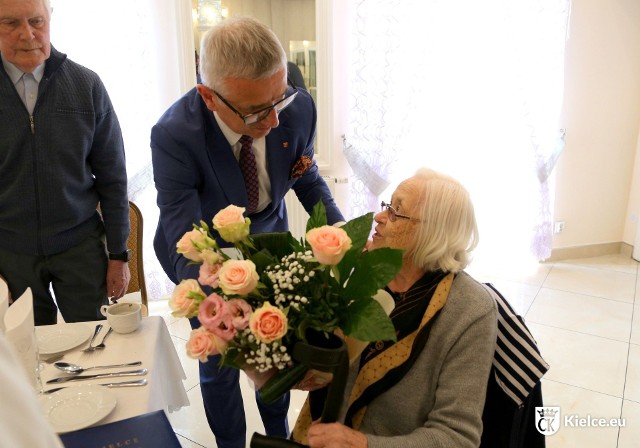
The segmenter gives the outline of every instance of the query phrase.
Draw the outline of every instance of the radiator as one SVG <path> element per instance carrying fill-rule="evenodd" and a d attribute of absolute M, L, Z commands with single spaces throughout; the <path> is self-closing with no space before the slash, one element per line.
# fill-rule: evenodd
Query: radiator
<path fill-rule="evenodd" d="M 285 197 L 285 203 L 287 208 L 289 225 L 289 230 L 296 239 L 299 239 L 305 235 L 306 231 L 306 225 L 309 215 L 299 201 L 293 190 L 290 190 Z M 349 179 L 323 176 L 323 178 L 327 184 L 332 195 L 335 199 L 338 192 L 337 185 L 347 183 Z"/>

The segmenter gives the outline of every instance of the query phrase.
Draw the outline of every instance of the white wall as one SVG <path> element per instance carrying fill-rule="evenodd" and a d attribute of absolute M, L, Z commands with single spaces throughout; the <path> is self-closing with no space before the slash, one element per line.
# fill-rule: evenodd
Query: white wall
<path fill-rule="evenodd" d="M 633 181 L 636 154 L 640 151 L 638 140 L 640 117 L 640 3 L 636 0 L 572 0 L 570 27 L 566 50 L 565 96 L 561 126 L 567 129 L 565 150 L 558 163 L 556 175 L 555 220 L 567 223 L 564 232 L 554 236 L 553 248 L 560 248 L 623 241 L 633 245 L 636 224 L 632 220 L 640 210 L 640 167 L 636 167 Z"/>
<path fill-rule="evenodd" d="M 640 232 L 637 232 L 638 225 L 640 220 L 640 131 L 638 135 L 636 154 L 630 191 L 629 200 L 624 228 L 623 241 L 639 247 L 634 247 L 636 251 L 640 251 Z"/>

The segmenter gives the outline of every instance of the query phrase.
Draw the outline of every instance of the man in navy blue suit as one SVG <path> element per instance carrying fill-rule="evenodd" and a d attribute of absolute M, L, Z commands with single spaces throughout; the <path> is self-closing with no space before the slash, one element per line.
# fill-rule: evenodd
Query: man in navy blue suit
<path fill-rule="evenodd" d="M 156 254 L 168 276 L 176 283 L 187 278 L 198 278 L 198 268 L 176 253 L 176 242 L 200 220 L 210 223 L 216 212 L 231 204 L 247 208 L 252 233 L 259 233 L 289 230 L 284 196 L 292 188 L 308 213 L 320 199 L 324 203 L 330 225 L 344 220 L 313 160 L 316 119 L 315 106 L 309 94 L 303 89 L 298 90 L 288 82 L 286 53 L 274 33 L 254 18 L 227 19 L 209 31 L 203 40 L 200 55 L 201 83 L 171 106 L 152 129 L 151 140 L 154 174 L 160 217 L 154 241 Z M 219 356 L 214 356 L 206 363 L 200 363 L 200 381 L 206 415 L 219 447 L 245 448 L 246 425 L 238 370 L 218 366 Z M 257 398 L 258 406 L 267 434 L 288 437 L 287 417 L 289 393 L 276 403 L 266 406 Z M 254 175 L 248 176 L 241 161 L 249 146 L 254 158 Z M 199 326 L 197 319 L 191 319 L 192 326 Z"/>

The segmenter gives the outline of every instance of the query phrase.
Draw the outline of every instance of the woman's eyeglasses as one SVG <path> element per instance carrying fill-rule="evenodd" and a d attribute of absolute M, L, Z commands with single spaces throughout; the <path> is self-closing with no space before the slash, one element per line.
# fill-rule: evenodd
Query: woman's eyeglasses
<path fill-rule="evenodd" d="M 278 114 L 292 103 L 298 94 L 298 90 L 288 78 L 288 86 L 292 88 L 292 91 L 281 100 L 272 105 L 249 114 L 243 115 L 232 106 L 224 97 L 214 90 L 211 91 L 233 112 L 244 121 L 246 125 L 250 126 L 254 125 L 268 117 L 270 115 L 271 111 L 275 109 Z"/>
<path fill-rule="evenodd" d="M 407 219 L 412 220 L 418 220 L 420 219 L 404 215 L 397 213 L 396 209 L 390 204 L 383 201 L 381 203 L 381 210 L 384 211 L 386 210 L 388 213 L 388 217 L 389 221 L 394 222 L 399 218 Z"/>

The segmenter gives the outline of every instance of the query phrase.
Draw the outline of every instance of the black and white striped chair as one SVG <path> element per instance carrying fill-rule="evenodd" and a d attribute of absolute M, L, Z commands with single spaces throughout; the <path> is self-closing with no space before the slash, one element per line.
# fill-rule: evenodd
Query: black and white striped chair
<path fill-rule="evenodd" d="M 492 284 L 484 284 L 495 300 L 498 310 L 498 334 L 492 368 L 489 380 L 483 419 L 484 426 L 481 447 L 492 448 L 541 448 L 545 446 L 545 437 L 535 429 L 535 406 L 543 406 L 541 383 L 541 379 L 550 367 L 541 355 L 536 342 L 522 317 L 518 315 L 501 293 Z"/>

